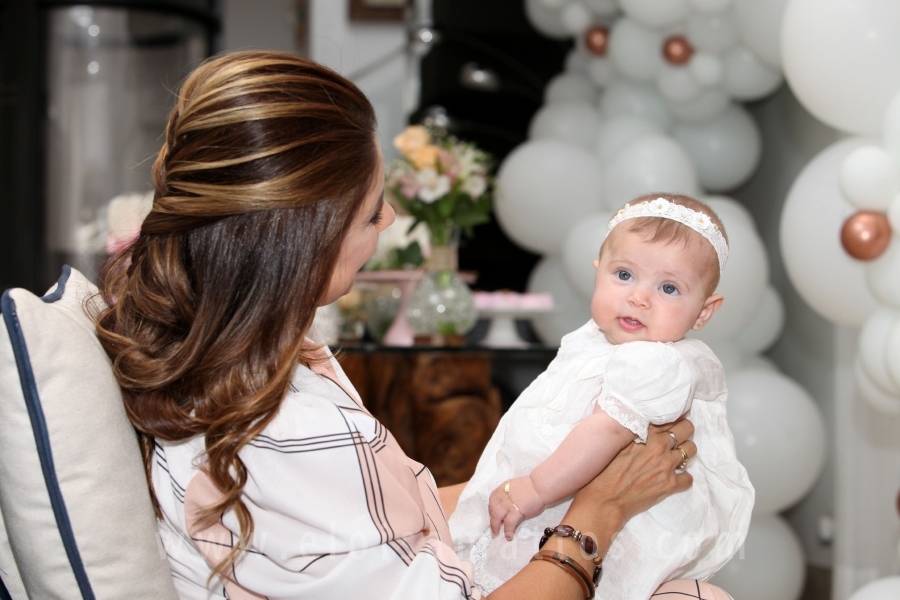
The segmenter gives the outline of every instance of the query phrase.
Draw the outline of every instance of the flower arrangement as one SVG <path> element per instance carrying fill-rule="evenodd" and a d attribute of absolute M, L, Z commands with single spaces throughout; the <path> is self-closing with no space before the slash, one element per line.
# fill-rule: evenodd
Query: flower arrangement
<path fill-rule="evenodd" d="M 394 205 L 414 218 L 410 231 L 421 222 L 428 228 L 433 246 L 445 246 L 449 244 L 454 230 L 459 229 L 465 236 L 471 236 L 473 226 L 489 221 L 492 180 L 488 173 L 491 167 L 490 156 L 471 143 L 460 141 L 432 120 L 427 120 L 421 125 L 410 125 L 394 139 L 394 145 L 402 155 L 387 166 L 385 190 L 386 196 Z"/>

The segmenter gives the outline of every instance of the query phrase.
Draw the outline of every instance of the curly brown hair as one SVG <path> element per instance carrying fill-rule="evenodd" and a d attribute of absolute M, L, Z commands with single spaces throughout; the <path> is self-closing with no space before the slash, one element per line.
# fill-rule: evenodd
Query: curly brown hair
<path fill-rule="evenodd" d="M 185 79 L 168 120 L 165 141 L 153 166 L 154 201 L 135 242 L 106 263 L 100 275 L 100 291 L 108 307 L 97 316 L 97 334 L 112 362 L 130 419 L 138 433 L 150 487 L 154 439 L 176 441 L 204 434 L 207 462 L 204 469 L 223 497 L 203 515 L 211 521 L 232 509 L 241 527 L 240 538 L 226 559 L 214 568 L 214 574 L 225 575 L 252 539 L 253 520 L 241 497 L 248 474 L 238 452 L 276 416 L 297 361 L 312 361 L 303 340 L 326 289 L 347 230 L 380 172 L 374 110 L 358 87 L 334 72 L 300 56 L 285 53 L 251 51 L 220 55 L 202 64 Z"/>

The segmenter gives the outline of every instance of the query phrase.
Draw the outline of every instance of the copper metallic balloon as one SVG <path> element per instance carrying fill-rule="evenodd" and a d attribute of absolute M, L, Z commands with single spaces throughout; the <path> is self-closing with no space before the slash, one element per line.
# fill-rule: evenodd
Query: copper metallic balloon
<path fill-rule="evenodd" d="M 871 260 L 880 256 L 887 248 L 891 240 L 892 233 L 889 221 L 884 213 L 872 211 L 860 211 L 848 217 L 841 230 L 841 243 L 847 253 L 854 258 L 862 260 Z"/>
<path fill-rule="evenodd" d="M 685 37 L 679 35 L 673 36 L 667 39 L 664 44 L 663 51 L 664 56 L 667 61 L 675 65 L 681 65 L 687 63 L 695 51 Z"/>
<path fill-rule="evenodd" d="M 584 41 L 587 48 L 593 55 L 600 56 L 605 56 L 607 52 L 609 33 L 608 28 L 603 26 L 595 26 L 588 29 L 585 33 Z"/>

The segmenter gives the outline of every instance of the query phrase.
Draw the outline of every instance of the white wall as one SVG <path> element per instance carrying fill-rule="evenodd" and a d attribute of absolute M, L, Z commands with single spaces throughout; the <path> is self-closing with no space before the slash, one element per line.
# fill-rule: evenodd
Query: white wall
<path fill-rule="evenodd" d="M 221 0 L 222 17 L 221 50 L 226 51 L 261 48 L 285 51 L 295 51 L 294 37 L 295 35 L 294 0 Z"/>
<path fill-rule="evenodd" d="M 395 156 L 395 151 L 391 145 L 392 138 L 401 131 L 406 124 L 403 106 L 403 94 L 407 71 L 406 49 L 406 28 L 404 23 L 352 22 L 348 20 L 348 0 L 310 0 L 310 27 L 309 56 L 313 59 L 352 79 L 367 95 L 375 108 L 379 123 L 379 135 L 385 157 Z M 364 70 L 369 73 L 362 75 L 357 75 Z"/>
<path fill-rule="evenodd" d="M 406 29 L 403 23 L 349 22 L 348 0 L 309 0 L 309 57 L 352 79 L 367 95 L 375 108 L 379 123 L 379 134 L 385 156 L 389 158 L 396 155 L 390 141 L 407 124 L 403 108 L 403 94 L 407 63 L 405 55 Z M 221 50 L 226 51 L 253 48 L 265 48 L 286 51 L 296 51 L 295 40 L 296 17 L 294 0 L 223 0 Z M 357 75 L 374 65 L 378 67 L 365 74 Z"/>

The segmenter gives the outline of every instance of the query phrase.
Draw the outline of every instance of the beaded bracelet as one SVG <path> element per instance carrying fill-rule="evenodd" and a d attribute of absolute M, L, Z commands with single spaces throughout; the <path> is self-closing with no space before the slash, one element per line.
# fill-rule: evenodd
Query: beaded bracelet
<path fill-rule="evenodd" d="M 582 533 L 571 526 L 562 524 L 552 528 L 545 528 L 543 535 L 539 542 L 539 550 L 543 548 L 550 536 L 555 535 L 559 537 L 572 537 L 590 557 L 595 566 L 592 580 L 594 587 L 598 586 L 602 573 L 602 564 L 603 558 L 598 555 L 598 546 L 595 540 L 591 537 Z"/>
<path fill-rule="evenodd" d="M 595 594 L 595 587 L 592 583 L 583 567 L 567 556 L 558 552 L 538 552 L 532 557 L 531 562 L 539 560 L 549 562 L 558 566 L 571 575 L 580 584 L 586 600 L 590 600 L 594 598 Z"/>

